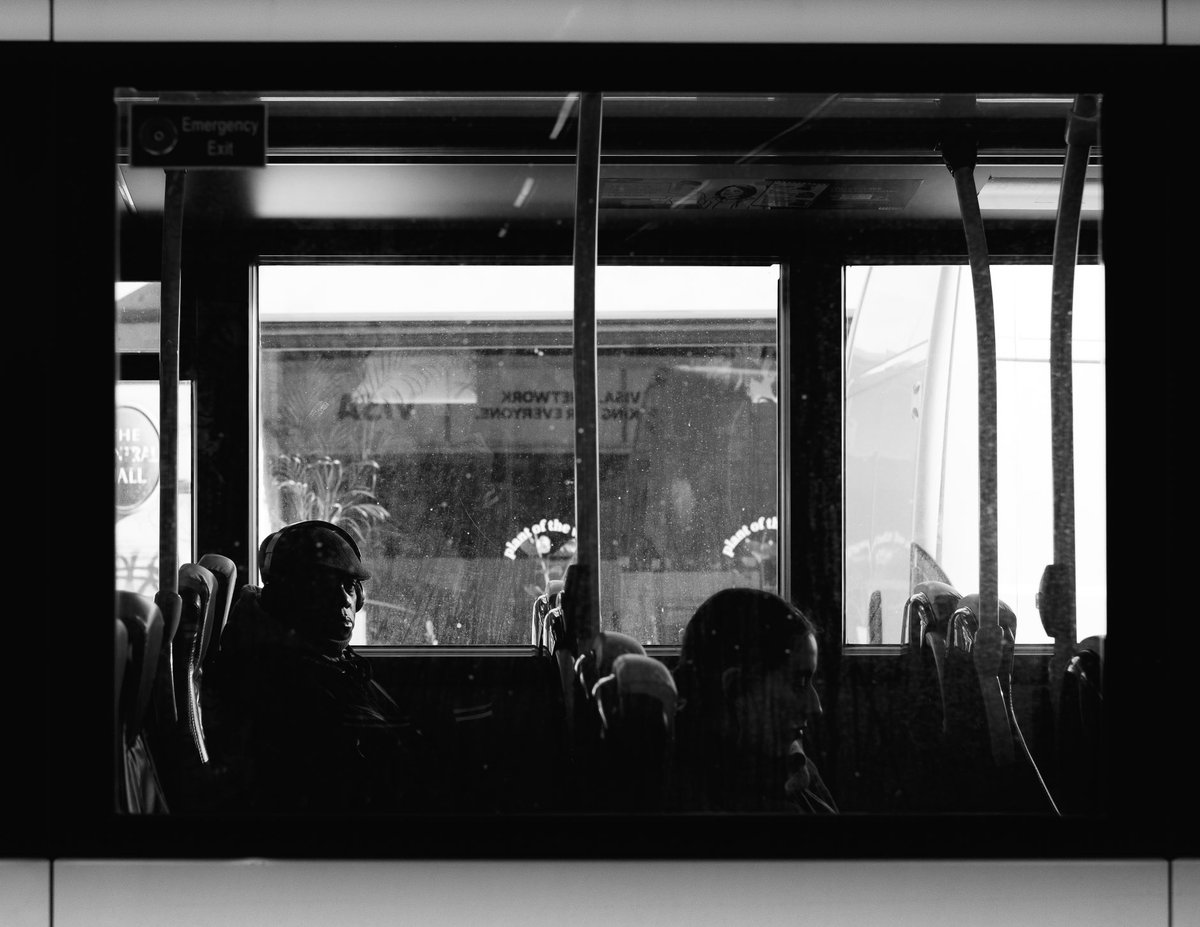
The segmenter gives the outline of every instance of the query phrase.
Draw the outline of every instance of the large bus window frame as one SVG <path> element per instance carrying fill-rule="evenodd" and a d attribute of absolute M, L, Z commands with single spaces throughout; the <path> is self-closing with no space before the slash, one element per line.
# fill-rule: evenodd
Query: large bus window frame
<path fill-rule="evenodd" d="M 1142 761 L 1125 766 L 1130 803 L 1095 821 L 987 821 L 988 840 L 963 844 L 961 822 L 935 819 L 811 822 L 802 845 L 772 841 L 786 831 L 745 821 L 680 822 L 661 849 L 669 855 L 828 857 L 894 856 L 939 859 L 948 853 L 990 858 L 997 855 L 1172 856 L 1188 844 L 1162 825 L 1173 820 L 1190 794 L 1177 761 L 1178 736 L 1164 707 L 1194 702 L 1175 670 L 1183 666 L 1181 654 L 1162 651 L 1164 641 L 1174 641 L 1169 607 L 1160 634 L 1140 636 L 1133 613 L 1113 616 L 1112 634 L 1120 633 L 1125 656 L 1112 666 L 1113 684 L 1123 697 L 1114 706 L 1114 726 L 1128 736 L 1123 747 Z M 871 59 L 892 79 L 913 87 L 947 74 L 986 74 L 993 86 L 1075 78 L 1104 85 L 1107 115 L 1105 258 L 1113 306 L 1124 298 L 1166 307 L 1189 291 L 1171 268 L 1185 265 L 1185 245 L 1167 234 L 1170 206 L 1162 200 L 1134 201 L 1145 171 L 1145 142 L 1172 119 L 1162 87 L 1181 86 L 1195 58 L 1141 47 L 1104 50 L 1102 73 L 1088 51 L 1053 48 L 913 48 L 889 47 L 724 49 L 723 62 L 767 84 L 774 80 L 826 83 L 850 63 Z M 272 822 L 260 831 L 216 821 L 116 821 L 105 810 L 109 793 L 103 781 L 103 724 L 90 724 L 79 738 L 54 747 L 52 855 L 159 855 L 402 856 L 465 852 L 430 827 L 403 825 L 417 846 L 397 847 L 395 835 L 359 830 L 362 841 L 352 850 L 334 839 L 339 830 L 310 822 Z M 57 202 L 73 210 L 100 241 L 111 235 L 111 88 L 178 81 L 181 66 L 223 60 L 230 66 L 215 80 L 233 87 L 295 82 L 312 58 L 288 48 L 263 49 L 249 67 L 226 47 L 191 51 L 142 43 L 125 47 L 61 47 L 29 61 L 56 81 L 56 111 L 77 145 L 60 147 L 54 161 L 62 182 Z M 515 83 L 537 83 L 537 70 L 558 69 L 585 84 L 622 56 L 612 49 L 548 47 L 522 60 L 512 47 L 414 48 L 384 61 L 347 46 L 320 49 L 325 63 L 358 64 L 357 80 L 387 83 L 428 74 L 439 57 L 455 51 L 479 62 L 518 64 L 515 70 L 494 69 Z M 1131 313 L 1114 315 L 1112 338 L 1134 357 L 1168 356 L 1164 363 L 1145 365 L 1147 381 L 1129 382 L 1130 395 L 1142 400 L 1142 431 L 1166 437 L 1168 449 L 1178 437 L 1168 415 L 1182 369 L 1169 363 L 1183 347 Z M 528 856 L 553 850 L 579 855 L 627 853 L 629 848 L 601 834 L 588 846 L 581 845 L 577 821 L 556 820 L 543 827 L 531 822 L 513 843 L 510 822 L 478 822 L 471 854 Z M 1146 463 L 1117 447 L 1110 485 L 1138 488 L 1137 532 L 1166 539 L 1173 497 L 1171 480 L 1140 482 Z M 60 281 L 64 303 L 107 305 L 111 300 L 112 250 L 80 257 L 86 272 Z M 704 82 L 695 64 L 712 62 L 710 49 L 681 46 L 655 49 L 653 68 L 635 64 L 635 77 L 677 84 Z M 105 631 L 75 621 L 81 643 L 67 659 L 67 676 L 97 682 L 88 689 L 103 690 L 103 675 L 85 654 L 104 651 Z M 80 510 L 90 524 L 105 525 L 111 516 L 111 491 L 99 479 L 84 482 Z M 79 426 L 83 447 L 107 447 L 110 421 L 103 412 Z M 54 698 L 59 717 L 93 716 L 67 687 Z M 82 316 L 79 335 L 112 336 L 108 318 Z M 84 357 L 76 370 L 111 376 L 111 360 Z M 1182 562 L 1181 548 L 1166 551 L 1167 573 Z M 1126 499 L 1120 529 L 1134 525 L 1131 503 Z M 96 782 L 78 770 L 101 769 Z M 105 588 L 109 580 L 98 575 L 91 588 Z M 1165 270 L 1144 276 L 1144 267 Z"/>

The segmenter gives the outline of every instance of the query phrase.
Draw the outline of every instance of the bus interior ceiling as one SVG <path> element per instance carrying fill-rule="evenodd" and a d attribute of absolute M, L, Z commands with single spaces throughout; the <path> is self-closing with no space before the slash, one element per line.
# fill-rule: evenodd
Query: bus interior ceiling
<path fill-rule="evenodd" d="M 935 95 L 879 100 L 863 95 L 617 96 L 605 99 L 600 176 L 599 260 L 700 256 L 759 258 L 821 247 L 840 255 L 909 249 L 915 254 L 962 254 L 962 221 L 954 183 L 942 155 L 943 142 L 962 125 Z M 575 114 L 570 95 L 506 104 L 504 98 L 466 98 L 414 103 L 397 93 L 395 102 L 287 103 L 287 96 L 271 97 L 266 169 L 190 171 L 183 214 L 189 233 L 220 227 L 223 234 L 244 230 L 261 248 L 270 235 L 288 235 L 315 251 L 377 254 L 391 243 L 398 254 L 457 256 L 462 253 L 570 255 L 575 187 Z M 1026 207 L 1005 208 L 1004 193 L 1020 183 L 1057 185 L 1061 178 L 1064 124 L 1073 101 L 1067 95 L 977 102 L 970 128 L 978 143 L 977 183 L 982 201 L 999 194 L 988 210 L 988 240 L 997 255 L 1048 254 L 1054 210 L 1042 210 L 1033 224 Z M 117 207 L 123 237 L 156 230 L 165 201 L 163 170 L 117 164 Z M 1085 215 L 1082 254 L 1094 250 L 1095 214 Z M 726 204 L 712 202 L 731 187 L 743 196 Z M 1099 178 L 1098 155 L 1089 168 L 1089 179 Z M 132 259 L 141 249 L 122 248 L 122 257 Z"/>

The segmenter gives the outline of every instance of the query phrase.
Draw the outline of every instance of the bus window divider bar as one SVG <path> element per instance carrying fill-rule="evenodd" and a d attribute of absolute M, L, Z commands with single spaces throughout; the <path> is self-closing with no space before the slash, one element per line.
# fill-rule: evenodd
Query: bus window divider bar
<path fill-rule="evenodd" d="M 177 591 L 178 545 L 178 449 L 179 421 L 178 410 L 182 239 L 186 170 L 166 170 L 162 247 L 160 347 L 160 430 L 159 541 L 159 591 L 173 593 Z"/>
<path fill-rule="evenodd" d="M 601 615 L 600 586 L 598 407 L 596 315 L 596 270 L 598 243 L 598 211 L 602 105 L 602 93 L 584 92 L 579 95 L 573 264 L 574 271 L 573 362 L 575 410 L 575 479 L 577 546 L 575 579 L 580 594 L 577 600 L 584 612 L 574 617 L 576 642 L 585 647 L 599 631 Z"/>

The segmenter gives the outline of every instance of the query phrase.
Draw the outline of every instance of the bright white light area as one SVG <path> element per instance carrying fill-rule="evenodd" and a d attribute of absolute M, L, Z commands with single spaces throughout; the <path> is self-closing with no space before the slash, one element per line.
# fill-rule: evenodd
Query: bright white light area
<path fill-rule="evenodd" d="M 148 285 L 146 282 L 135 282 L 119 281 L 115 283 L 115 295 L 118 300 Z"/>
<path fill-rule="evenodd" d="M 574 302 L 574 268 L 566 265 L 338 265 L 267 265 L 259 268 L 259 317 L 265 321 L 459 320 L 570 319 Z M 596 271 L 597 318 L 775 318 L 779 265 L 760 266 L 601 266 Z"/>
<path fill-rule="evenodd" d="M 1053 211 L 1058 209 L 1061 183 L 1055 179 L 1027 178 L 989 178 L 978 193 L 980 209 L 985 210 Z M 1085 179 L 1080 207 L 1083 212 L 1099 211 L 1102 206 L 1102 185 L 1099 179 Z"/>

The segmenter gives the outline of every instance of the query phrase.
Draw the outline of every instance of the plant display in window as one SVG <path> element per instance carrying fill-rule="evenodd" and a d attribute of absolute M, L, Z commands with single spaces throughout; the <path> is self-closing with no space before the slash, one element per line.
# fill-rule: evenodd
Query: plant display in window
<path fill-rule="evenodd" d="M 370 528 L 389 519 L 389 511 L 377 501 L 376 488 L 379 466 L 375 460 L 366 460 L 346 462 L 326 456 L 303 458 L 297 455 L 278 455 L 271 474 L 280 493 L 281 513 L 286 524 L 315 519 L 327 521 L 346 529 L 360 542 L 364 541 Z"/>

